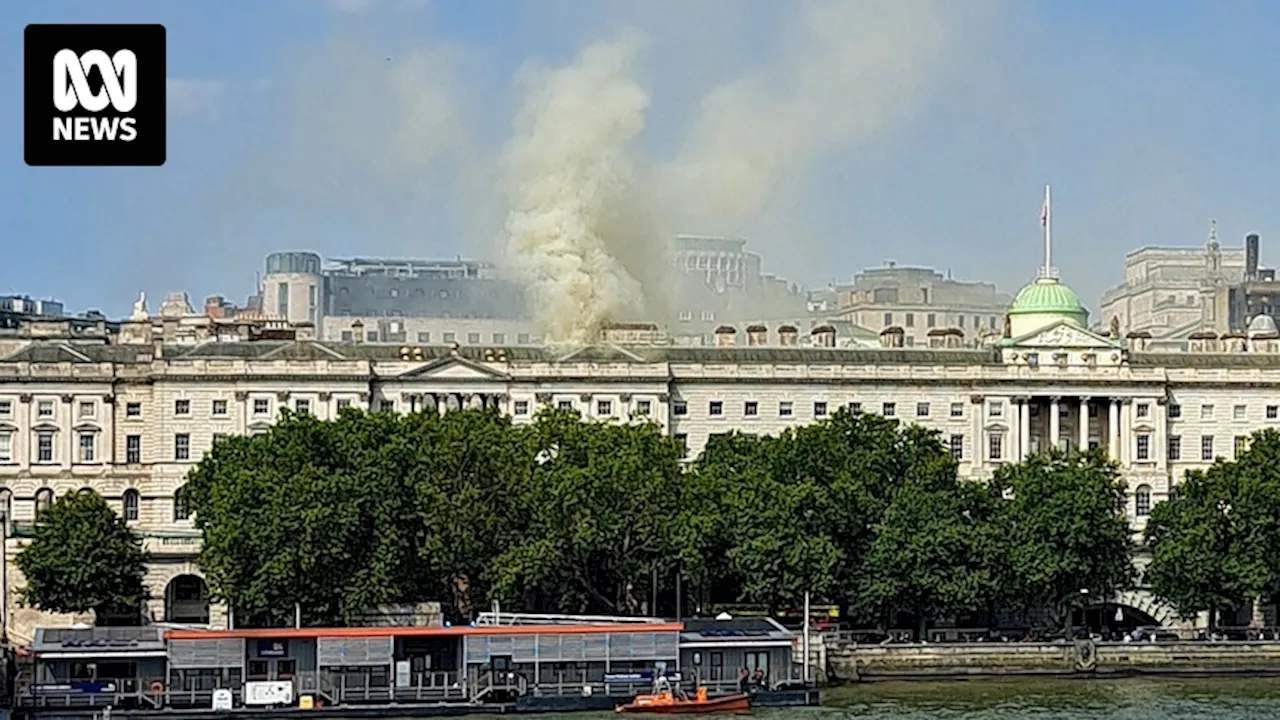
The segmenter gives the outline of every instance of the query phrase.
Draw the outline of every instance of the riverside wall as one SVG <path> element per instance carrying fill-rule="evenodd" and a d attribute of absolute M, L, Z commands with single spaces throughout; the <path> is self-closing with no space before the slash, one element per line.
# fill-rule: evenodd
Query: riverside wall
<path fill-rule="evenodd" d="M 1280 641 L 1235 642 L 1199 642 L 1121 643 L 1078 641 L 1074 643 L 993 643 L 894 645 L 826 645 L 824 652 L 828 674 L 841 681 L 863 681 L 1008 676 L 1108 676 L 1150 674 L 1189 675 L 1231 674 L 1280 674 Z"/>

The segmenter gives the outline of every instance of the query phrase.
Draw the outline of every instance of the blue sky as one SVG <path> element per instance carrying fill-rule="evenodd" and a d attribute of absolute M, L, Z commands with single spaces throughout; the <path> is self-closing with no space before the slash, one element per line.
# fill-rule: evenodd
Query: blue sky
<path fill-rule="evenodd" d="M 531 65 L 563 66 L 584 46 L 632 28 L 644 38 L 637 74 L 650 96 L 638 154 L 657 163 L 676 155 L 707 93 L 754 72 L 772 78 L 783 37 L 802 3 L 714 0 L 628 2 L 600 0 L 273 0 L 269 2 L 24 0 L 0 4 L 0 62 L 0 137 L 0 291 L 60 298 L 73 309 L 125 314 L 139 289 L 155 299 L 172 290 L 243 299 L 270 250 L 309 249 L 328 255 L 454 256 L 490 252 L 506 209 L 490 190 Z M 1042 256 L 1038 214 L 1043 183 L 1054 184 L 1055 264 L 1088 305 L 1121 278 L 1124 253 L 1143 245 L 1201 245 L 1212 217 L 1225 244 L 1236 245 L 1247 231 L 1263 235 L 1263 262 L 1280 262 L 1270 243 L 1280 241 L 1280 143 L 1279 49 L 1271 38 L 1280 23 L 1280 2 L 1234 0 L 1205 2 L 986 0 L 945 5 L 936 18 L 946 47 L 921 39 L 919 63 L 910 55 L 910 87 L 871 87 L 848 98 L 817 98 L 843 112 L 863 100 L 879 112 L 874 127 L 789 139 L 808 153 L 779 173 L 768 194 L 725 229 L 705 215 L 685 231 L 738 231 L 765 256 L 766 268 L 813 287 L 886 261 L 935 266 L 961 278 L 990 280 L 1010 292 L 1034 275 Z M 29 22 L 133 22 L 161 22 L 168 27 L 170 91 L 169 160 L 164 168 L 27 168 L 21 157 L 21 32 Z M 874 2 L 854 0 L 853 24 L 879 33 Z M 825 67 L 828 79 L 850 71 L 880 77 L 874 67 Z M 801 134 L 819 125 L 795 124 Z"/>

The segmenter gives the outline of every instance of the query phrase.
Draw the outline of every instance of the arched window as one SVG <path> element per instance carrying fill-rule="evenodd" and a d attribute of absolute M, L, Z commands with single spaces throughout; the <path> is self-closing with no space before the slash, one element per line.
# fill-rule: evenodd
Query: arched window
<path fill-rule="evenodd" d="M 176 489 L 174 496 L 174 508 L 173 517 L 174 521 L 182 521 L 187 520 L 190 516 L 190 510 L 185 495 L 185 486 Z"/>
<path fill-rule="evenodd" d="M 137 490 L 131 488 L 126 490 L 123 495 L 123 517 L 128 522 L 133 522 L 139 520 L 140 502 L 140 497 Z"/>
<path fill-rule="evenodd" d="M 1140 517 L 1144 517 L 1150 514 L 1152 502 L 1151 493 L 1151 486 L 1143 484 L 1136 489 L 1135 496 L 1135 514 Z"/>
<path fill-rule="evenodd" d="M 46 487 L 38 490 L 35 495 L 35 519 L 39 521 L 42 514 L 50 508 L 54 500 L 54 494 L 52 490 Z"/>

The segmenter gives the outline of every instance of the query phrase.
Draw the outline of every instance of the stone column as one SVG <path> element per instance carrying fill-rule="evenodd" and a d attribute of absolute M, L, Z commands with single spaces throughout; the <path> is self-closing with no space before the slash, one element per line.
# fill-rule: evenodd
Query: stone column
<path fill-rule="evenodd" d="M 1088 449 L 1089 437 L 1089 406 L 1090 398 L 1087 396 L 1081 396 L 1079 404 L 1079 448 L 1082 452 Z"/>
<path fill-rule="evenodd" d="M 1030 455 L 1030 408 L 1031 398 L 1027 397 L 1022 400 L 1019 421 L 1019 426 L 1018 459 L 1024 459 Z"/>
<path fill-rule="evenodd" d="M 985 419 L 985 397 L 977 395 L 970 397 L 973 413 L 972 423 L 973 441 L 971 452 L 971 465 L 973 474 L 977 475 L 982 472 L 988 451 L 983 431 Z M 1010 417 L 1015 417 L 1016 410 L 1014 405 L 1010 402 L 1009 409 Z"/>
<path fill-rule="evenodd" d="M 1049 448 L 1056 449 L 1060 448 L 1061 444 L 1060 398 L 1057 396 L 1050 397 L 1049 438 Z"/>
<path fill-rule="evenodd" d="M 1107 453 L 1110 458 L 1118 461 L 1120 459 L 1119 436 L 1119 398 L 1109 398 L 1109 410 L 1107 434 Z"/>

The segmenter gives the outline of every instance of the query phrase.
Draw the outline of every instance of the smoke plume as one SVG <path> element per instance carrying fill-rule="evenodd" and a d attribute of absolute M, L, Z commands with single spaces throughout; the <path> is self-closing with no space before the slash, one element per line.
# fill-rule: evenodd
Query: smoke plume
<path fill-rule="evenodd" d="M 548 341 L 575 345 L 590 342 L 601 324 L 644 310 L 642 285 L 620 259 L 619 244 L 624 240 L 619 221 L 632 214 L 627 204 L 634 201 L 634 169 L 630 154 L 632 143 L 642 131 L 649 96 L 632 75 L 637 53 L 637 38 L 629 37 L 617 41 L 589 45 L 570 66 L 536 73 L 516 120 L 514 136 L 505 156 L 510 209 L 506 222 L 510 260 L 527 283 L 530 299 Z"/>

